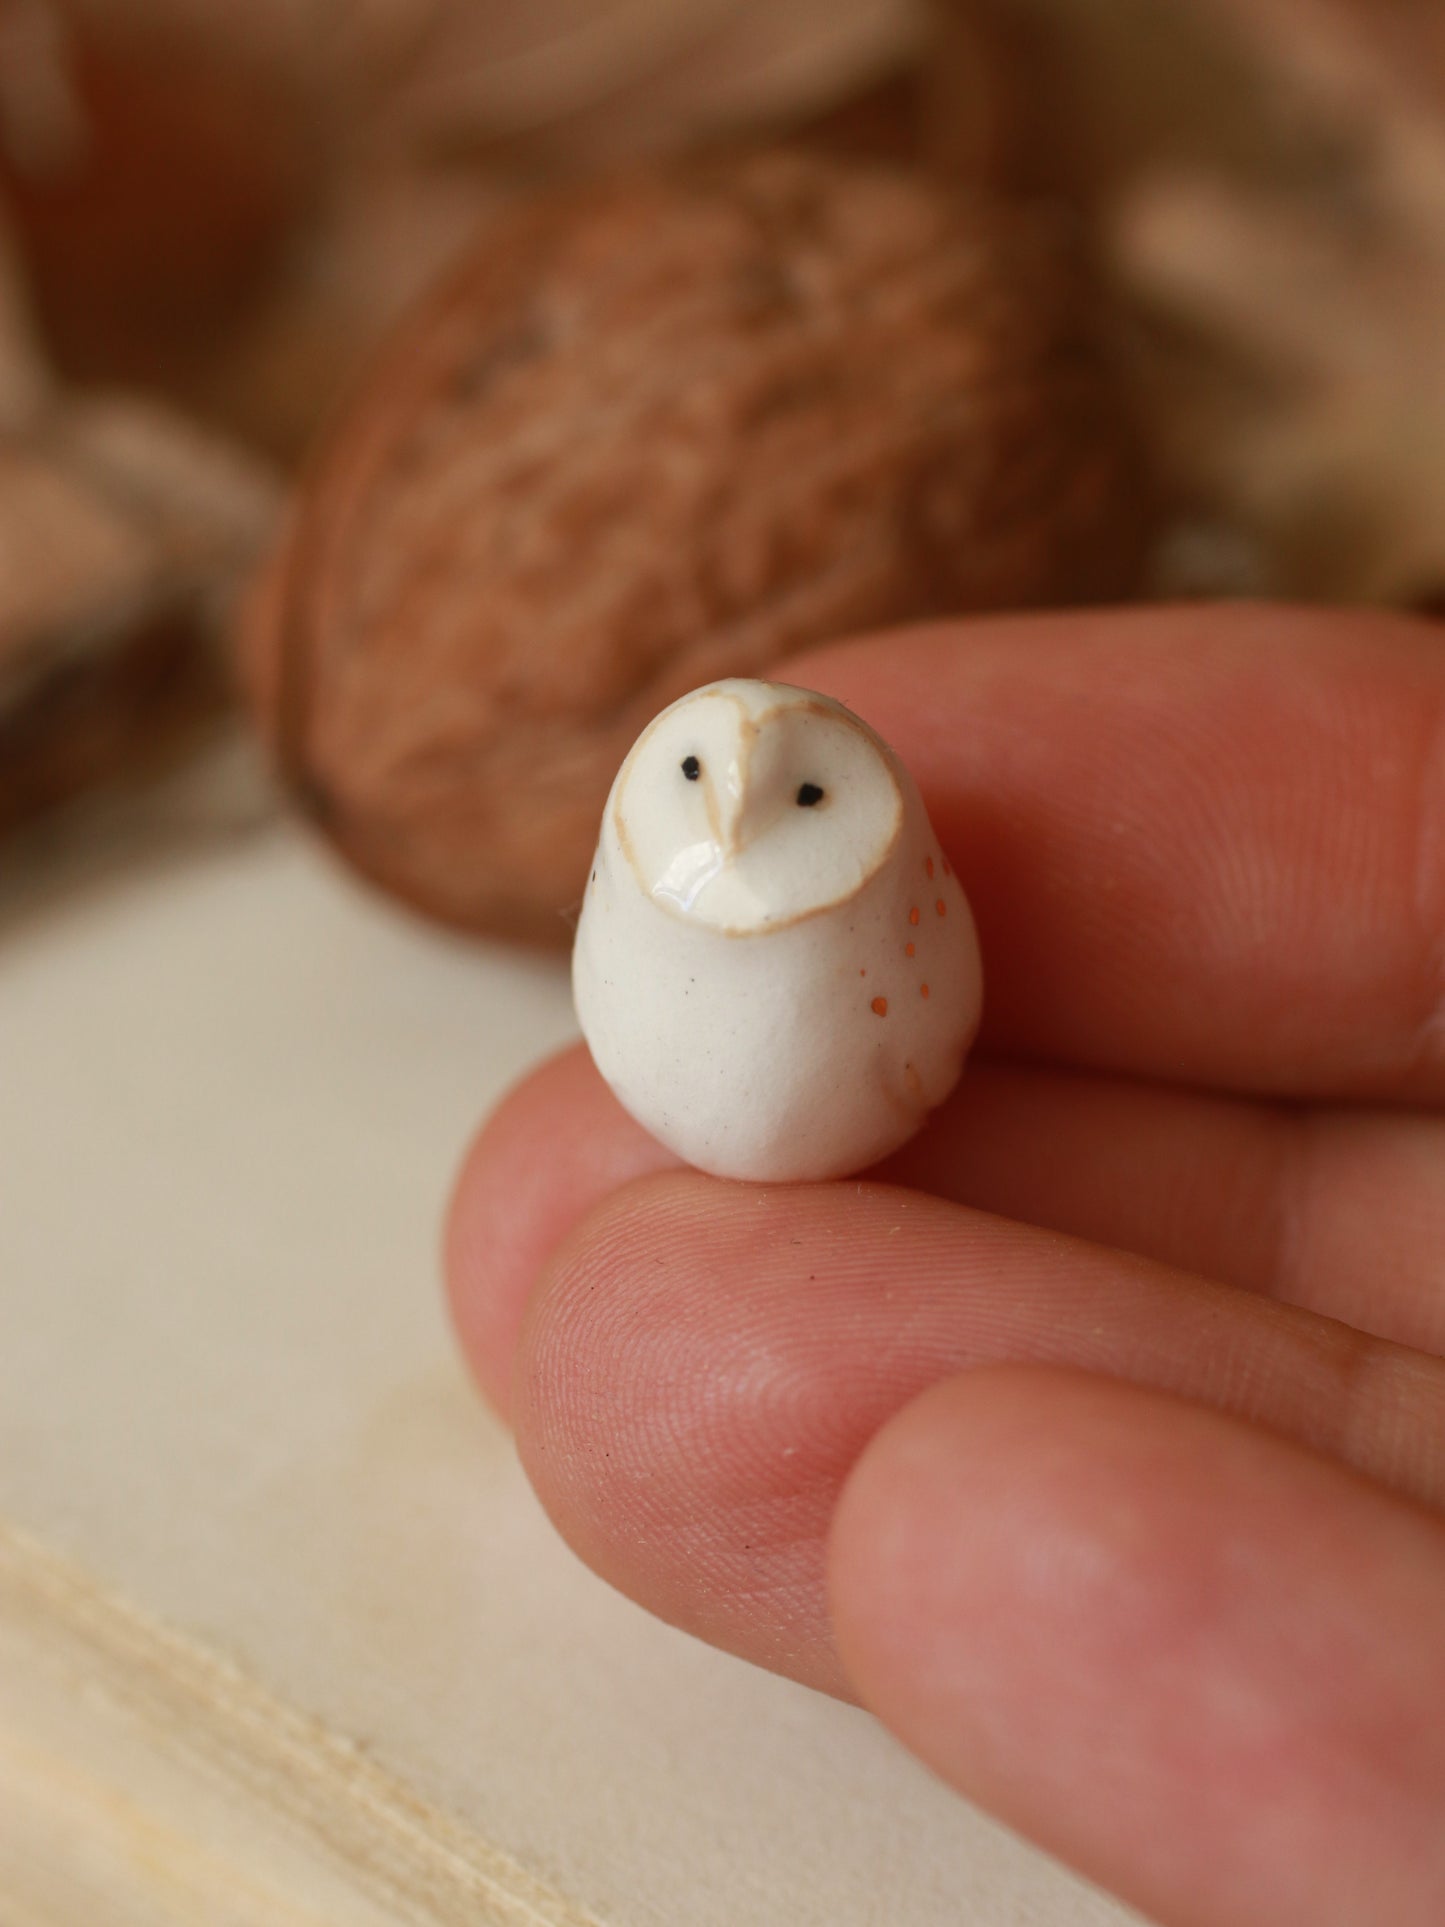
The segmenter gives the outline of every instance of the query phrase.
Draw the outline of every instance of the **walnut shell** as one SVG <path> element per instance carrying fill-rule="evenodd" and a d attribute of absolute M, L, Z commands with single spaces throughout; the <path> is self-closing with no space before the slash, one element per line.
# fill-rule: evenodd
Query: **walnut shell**
<path fill-rule="evenodd" d="M 769 152 L 540 201 L 487 241 L 398 337 L 320 456 L 247 629 L 248 674 L 262 725 L 300 802 L 362 870 L 428 911 L 468 927 L 565 940 L 611 776 L 645 720 L 688 688 L 723 674 L 757 676 L 800 647 L 850 632 L 951 612 L 1111 598 L 1134 585 L 1145 541 L 1145 488 L 1098 336 L 1096 307 L 1060 236 L 1014 207 L 957 203 L 918 176 L 831 158 Z"/>

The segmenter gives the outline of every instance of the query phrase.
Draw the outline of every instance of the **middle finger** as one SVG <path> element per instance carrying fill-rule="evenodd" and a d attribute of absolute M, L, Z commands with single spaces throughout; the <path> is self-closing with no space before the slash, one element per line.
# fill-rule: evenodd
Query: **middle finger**
<path fill-rule="evenodd" d="M 1261 1104 L 1107 1077 L 983 1063 L 971 1066 L 957 1091 L 919 1136 L 876 1174 L 954 1202 L 1109 1245 L 1334 1317 L 1375 1335 L 1445 1353 L 1445 1121 L 1430 1115 Z M 449 1226 L 447 1268 L 454 1315 L 474 1371 L 498 1410 L 507 1410 L 513 1349 L 529 1294 L 546 1261 L 573 1225 L 625 1182 L 679 1166 L 677 1160 L 622 1111 L 581 1049 L 553 1059 L 516 1089 L 479 1135 L 458 1182 Z"/>
<path fill-rule="evenodd" d="M 978 1064 L 917 1139 L 874 1175 L 1001 1215 L 1110 1245 L 1341 1320 L 1366 1332 L 1437 1353 L 1445 1352 L 1445 1120 L 1431 1113 L 1254 1102 L 1132 1080 L 999 1064 Z"/>

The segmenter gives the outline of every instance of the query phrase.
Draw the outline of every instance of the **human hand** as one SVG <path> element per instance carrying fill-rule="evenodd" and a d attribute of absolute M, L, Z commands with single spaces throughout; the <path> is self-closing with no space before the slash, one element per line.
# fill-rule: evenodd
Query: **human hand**
<path fill-rule="evenodd" d="M 562 1533 L 597 1571 L 657 1613 L 724 1648 L 869 1707 L 953 1786 L 1170 1927 L 1437 1927 L 1445 1917 L 1445 708 L 1445 631 L 1389 617 L 1201 608 L 977 623 L 831 649 L 782 674 L 847 700 L 896 747 L 915 775 L 976 912 L 985 963 L 985 1029 L 959 1090 L 912 1144 L 863 1182 L 769 1189 L 686 1174 L 622 1112 L 578 1050 L 549 1063 L 508 1099 L 474 1144 L 453 1200 L 447 1262 L 454 1321 L 484 1391 L 513 1422 L 527 1469 Z"/>

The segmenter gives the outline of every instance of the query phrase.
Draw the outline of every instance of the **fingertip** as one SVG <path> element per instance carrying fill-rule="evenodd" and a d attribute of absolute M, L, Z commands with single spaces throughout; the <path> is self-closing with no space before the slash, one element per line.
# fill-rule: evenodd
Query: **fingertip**
<path fill-rule="evenodd" d="M 801 1247 L 811 1206 L 824 1187 L 752 1187 L 678 1170 L 631 1183 L 603 1202 L 561 1247 L 527 1309 L 517 1353 L 512 1405 L 521 1460 L 551 1519 L 583 1562 L 652 1613 L 716 1645 L 827 1691 L 844 1692 L 821 1606 L 823 1533 L 832 1482 L 820 1469 L 849 1447 L 837 1407 L 850 1405 L 848 1376 L 825 1386 L 819 1378 L 813 1309 L 757 1267 L 759 1250 Z"/>
<path fill-rule="evenodd" d="M 1313 1464 L 1293 1448 L 1220 1412 L 1120 1380 L 1056 1365 L 987 1364 L 939 1381 L 892 1418 L 867 1444 L 839 1497 L 829 1543 L 829 1601 L 841 1657 L 861 1697 L 954 1783 L 1006 1812 L 1038 1801 L 1040 1748 L 1057 1773 L 1085 1776 L 1105 1703 L 1111 1699 L 1143 1750 L 1159 1740 L 1162 1708 L 1129 1705 L 1125 1683 L 1211 1646 L 1239 1603 L 1221 1594 L 1216 1571 L 1223 1518 L 1254 1532 L 1278 1510 L 1270 1487 L 1288 1490 L 1274 1463 L 1280 1452 Z"/>
<path fill-rule="evenodd" d="M 670 1166 L 676 1161 L 626 1114 L 598 1075 L 585 1049 L 576 1045 L 544 1063 L 510 1091 L 478 1131 L 465 1156 L 453 1188 L 444 1230 L 443 1263 L 449 1311 L 465 1358 L 482 1392 L 502 1417 L 509 1418 L 513 1361 L 528 1299 L 550 1256 L 580 1221 L 613 1190 L 645 1172 Z"/>
<path fill-rule="evenodd" d="M 882 1426 L 853 1466 L 834 1513 L 828 1548 L 829 1599 L 840 1656 L 861 1697 L 891 1724 L 915 1728 L 937 1709 L 943 1693 L 955 1718 L 959 1695 L 972 1702 L 981 1655 L 987 1675 L 998 1676 L 997 1642 L 1007 1639 L 1021 1609 L 1019 1560 L 1053 1556 L 1057 1548 L 1039 1532 L 1038 1508 L 1052 1475 L 1068 1482 L 1079 1467 L 1074 1422 L 1108 1382 L 1063 1369 L 1022 1365 L 984 1365 L 932 1385 Z"/>
<path fill-rule="evenodd" d="M 858 1697 L 947 1782 L 1148 1914 L 1204 1927 L 1437 1921 L 1445 1887 L 1437 1808 L 1445 1751 L 1431 1713 L 1445 1682 L 1437 1613 L 1445 1544 L 1436 1519 L 1297 1445 L 1227 1415 L 1121 1382 L 1052 1368 L 1008 1366 L 969 1372 L 932 1387 L 878 1433 L 857 1461 L 835 1513 L 829 1552 L 829 1596 L 839 1657 Z"/>

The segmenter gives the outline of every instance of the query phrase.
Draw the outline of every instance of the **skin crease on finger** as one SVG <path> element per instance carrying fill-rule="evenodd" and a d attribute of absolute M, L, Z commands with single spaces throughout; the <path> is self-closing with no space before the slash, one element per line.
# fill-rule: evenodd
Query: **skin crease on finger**
<path fill-rule="evenodd" d="M 1195 608 L 1000 620 L 942 627 L 818 652 L 784 671 L 855 707 L 908 762 L 975 910 L 985 962 L 984 1049 L 1243 1091 L 1436 1103 L 1445 1098 L 1445 666 L 1438 626 L 1381 615 L 1330 616 L 1282 608 Z"/>
<path fill-rule="evenodd" d="M 976 1365 L 1019 1360 L 1086 1368 L 1194 1397 L 1264 1422 L 1426 1501 L 1445 1497 L 1445 1363 L 1355 1334 L 1350 1328 L 1140 1260 L 890 1187 L 868 1184 L 758 1189 L 680 1174 L 644 1180 L 617 1193 L 562 1245 L 527 1311 L 513 1377 L 512 1411 L 524 1464 L 556 1524 L 590 1566 L 648 1608 L 720 1646 L 830 1690 L 843 1690 L 822 1598 L 823 1547 L 834 1502 L 851 1466 L 880 1426 L 933 1382 Z"/>
<path fill-rule="evenodd" d="M 953 1100 L 918 1139 L 874 1175 L 976 1208 L 1117 1247 L 1326 1314 L 1403 1344 L 1445 1352 L 1445 1120 L 1421 1114 L 1274 1106 L 1084 1074 L 981 1063 L 971 1066 Z M 678 1168 L 678 1160 L 623 1113 L 580 1048 L 546 1063 L 511 1094 L 478 1135 L 456 1187 L 447 1238 L 446 1269 L 454 1320 L 473 1370 L 490 1401 L 506 1416 L 514 1351 L 528 1296 L 553 1248 L 608 1193 L 634 1178 Z"/>
<path fill-rule="evenodd" d="M 1445 1523 L 1264 1431 L 1192 1405 L 1082 1374 L 1012 1368 L 978 1371 L 933 1387 L 872 1440 L 846 1486 L 833 1527 L 829 1586 L 842 1656 L 863 1701 L 949 1783 L 1169 1927 L 1438 1927 L 1445 1914 L 1445 1618 Z"/>

